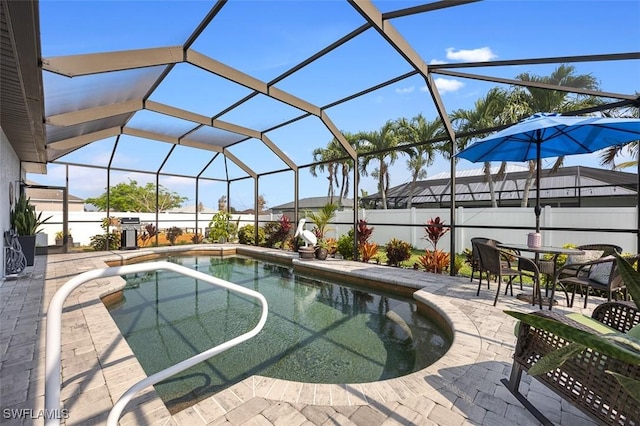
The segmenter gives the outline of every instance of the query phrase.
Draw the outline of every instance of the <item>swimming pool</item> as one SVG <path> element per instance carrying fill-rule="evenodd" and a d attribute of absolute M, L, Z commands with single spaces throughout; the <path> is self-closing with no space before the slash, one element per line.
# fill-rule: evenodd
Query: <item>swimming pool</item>
<path fill-rule="evenodd" d="M 261 292 L 269 302 L 269 316 L 263 331 L 251 340 L 157 385 L 156 390 L 170 410 L 176 412 L 253 374 L 308 383 L 360 383 L 401 376 L 424 368 L 439 359 L 448 349 L 451 343 L 446 332 L 418 313 L 416 305 L 412 300 L 359 288 L 321 281 L 294 274 L 291 267 L 240 257 L 189 256 L 171 258 L 170 260 Z M 120 297 L 108 303 L 110 313 L 147 374 L 151 374 L 243 333 L 254 326 L 260 314 L 260 308 L 252 300 L 171 272 L 158 272 L 125 277 L 128 282 Z"/>

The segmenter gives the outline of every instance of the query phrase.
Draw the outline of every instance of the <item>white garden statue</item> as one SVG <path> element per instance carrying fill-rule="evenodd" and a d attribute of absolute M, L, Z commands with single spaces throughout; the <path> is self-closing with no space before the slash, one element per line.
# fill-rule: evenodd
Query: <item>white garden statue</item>
<path fill-rule="evenodd" d="M 296 232 L 294 235 L 294 237 L 300 236 L 305 242 L 305 247 L 311 246 L 315 246 L 317 242 L 317 238 L 313 232 L 304 229 L 306 219 L 302 218 L 299 222 Z"/>

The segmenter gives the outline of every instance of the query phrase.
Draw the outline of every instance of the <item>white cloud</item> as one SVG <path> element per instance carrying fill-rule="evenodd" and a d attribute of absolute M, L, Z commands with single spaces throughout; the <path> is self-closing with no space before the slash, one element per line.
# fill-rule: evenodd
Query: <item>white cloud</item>
<path fill-rule="evenodd" d="M 469 62 L 479 62 L 488 61 L 494 59 L 498 57 L 489 47 L 483 47 L 478 49 L 466 50 L 459 50 L 457 51 L 453 48 L 447 48 L 446 51 L 447 52 L 446 56 L 448 59 Z"/>
<path fill-rule="evenodd" d="M 396 88 L 395 91 L 396 93 L 401 94 L 408 94 L 413 92 L 414 90 L 414 86 L 409 86 L 411 87 L 401 88 Z"/>
<path fill-rule="evenodd" d="M 464 83 L 458 80 L 452 79 L 448 79 L 439 77 L 434 80 L 435 84 L 441 95 L 449 92 L 453 92 L 458 90 L 464 86 Z M 424 92 L 428 91 L 427 86 L 424 86 L 419 89 Z"/>
<path fill-rule="evenodd" d="M 446 61 L 444 61 L 437 59 L 432 59 L 430 62 L 431 65 L 444 64 L 446 64 Z"/>

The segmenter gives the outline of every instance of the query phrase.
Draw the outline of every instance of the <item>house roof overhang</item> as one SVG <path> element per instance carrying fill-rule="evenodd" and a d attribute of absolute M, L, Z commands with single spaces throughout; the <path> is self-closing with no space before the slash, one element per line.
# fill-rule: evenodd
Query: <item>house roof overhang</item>
<path fill-rule="evenodd" d="M 0 125 L 20 160 L 24 163 L 30 163 L 25 169 L 31 171 L 42 170 L 47 160 L 45 146 L 43 87 L 39 58 L 41 57 L 38 3 L 30 1 L 16 1 L 0 0 L 0 74 Z"/>

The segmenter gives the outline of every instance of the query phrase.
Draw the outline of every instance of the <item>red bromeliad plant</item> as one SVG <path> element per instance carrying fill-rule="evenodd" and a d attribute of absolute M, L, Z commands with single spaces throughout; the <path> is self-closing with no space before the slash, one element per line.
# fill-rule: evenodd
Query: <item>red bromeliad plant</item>
<path fill-rule="evenodd" d="M 425 226 L 426 238 L 430 241 L 434 248 L 434 250 L 437 250 L 437 243 L 446 233 L 450 231 L 450 228 L 446 228 L 443 220 L 440 219 L 440 217 L 436 217 L 427 221 L 427 225 Z"/>
<path fill-rule="evenodd" d="M 156 227 L 152 224 L 149 223 L 144 225 L 142 233 L 138 236 L 138 240 L 139 246 L 144 247 L 148 246 L 147 245 L 156 235 L 158 233 Z"/>
<path fill-rule="evenodd" d="M 282 234 L 286 235 L 291 231 L 292 227 L 292 225 L 288 217 L 284 215 L 282 215 L 279 220 L 280 225 L 280 229 L 282 233 Z"/>
<path fill-rule="evenodd" d="M 368 262 L 371 257 L 376 254 L 377 250 L 377 245 L 373 243 L 368 242 L 368 240 L 371 236 L 374 229 L 373 227 L 367 227 L 367 220 L 359 220 L 358 225 L 358 233 L 357 231 L 358 239 L 358 248 L 361 258 L 363 262 Z M 375 245 L 375 250 L 372 249 L 372 248 L 371 244 Z M 365 249 L 368 253 L 364 254 Z M 373 254 L 371 251 L 373 250 Z"/>
<path fill-rule="evenodd" d="M 425 255 L 418 259 L 427 272 L 441 273 L 447 270 L 450 262 L 450 254 L 438 249 L 437 248 L 437 243 L 446 233 L 450 231 L 450 228 L 445 227 L 444 221 L 439 218 L 441 217 L 437 217 L 428 221 L 425 227 L 426 237 L 430 242 L 434 249 L 432 250 L 425 250 Z"/>
<path fill-rule="evenodd" d="M 358 246 L 360 246 L 367 242 L 371 236 L 374 229 L 373 227 L 369 227 L 367 226 L 367 222 L 368 221 L 360 219 L 358 223 Z"/>

